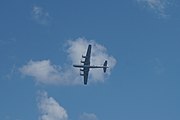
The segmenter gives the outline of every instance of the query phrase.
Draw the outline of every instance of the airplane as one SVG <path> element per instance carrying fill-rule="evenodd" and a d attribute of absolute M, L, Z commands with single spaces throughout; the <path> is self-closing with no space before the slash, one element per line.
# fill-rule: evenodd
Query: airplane
<path fill-rule="evenodd" d="M 104 73 L 105 73 L 107 68 L 108 68 L 107 64 L 107 60 L 106 59 L 103 65 L 104 66 L 91 66 L 90 64 L 91 50 L 92 45 L 88 45 L 88 50 L 87 48 L 86 56 L 82 55 L 82 59 L 83 58 L 86 60 L 80 62 L 84 64 L 82 65 L 73 65 L 73 67 L 81 68 L 80 69 L 80 71 L 84 72 L 79 74 L 81 75 L 79 76 L 83 76 L 84 78 L 84 85 L 87 85 L 88 77 L 89 72 L 90 68 L 103 68 Z"/>

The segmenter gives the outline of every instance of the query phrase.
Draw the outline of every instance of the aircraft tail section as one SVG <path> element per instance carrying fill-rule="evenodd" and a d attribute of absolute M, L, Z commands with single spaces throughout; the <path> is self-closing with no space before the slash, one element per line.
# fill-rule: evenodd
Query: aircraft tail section
<path fill-rule="evenodd" d="M 106 60 L 103 65 L 103 69 L 104 73 L 105 73 L 108 67 L 107 66 L 107 60 Z"/>

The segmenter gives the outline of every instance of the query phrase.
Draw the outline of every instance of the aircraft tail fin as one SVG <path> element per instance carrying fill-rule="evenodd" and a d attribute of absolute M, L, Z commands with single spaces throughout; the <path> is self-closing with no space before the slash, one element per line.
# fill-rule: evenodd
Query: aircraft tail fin
<path fill-rule="evenodd" d="M 106 60 L 103 65 L 103 70 L 105 74 L 107 67 L 108 69 L 107 64 L 107 60 Z"/>

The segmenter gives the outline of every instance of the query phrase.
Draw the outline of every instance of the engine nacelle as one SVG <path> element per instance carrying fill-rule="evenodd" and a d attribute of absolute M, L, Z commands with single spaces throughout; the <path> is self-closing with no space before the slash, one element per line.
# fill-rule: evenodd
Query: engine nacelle
<path fill-rule="evenodd" d="M 82 58 L 86 58 L 86 56 L 82 55 Z"/>
<path fill-rule="evenodd" d="M 84 71 L 84 69 L 80 69 L 80 71 Z"/>
<path fill-rule="evenodd" d="M 84 74 L 80 73 L 80 76 L 84 76 Z"/>
<path fill-rule="evenodd" d="M 81 61 L 81 63 L 85 63 L 85 61 Z"/>

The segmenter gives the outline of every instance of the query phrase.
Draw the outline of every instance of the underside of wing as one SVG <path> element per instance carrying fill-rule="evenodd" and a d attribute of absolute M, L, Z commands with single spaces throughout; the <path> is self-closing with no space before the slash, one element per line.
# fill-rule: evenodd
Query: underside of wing
<path fill-rule="evenodd" d="M 88 77 L 88 75 L 85 75 L 84 78 L 84 84 L 87 85 Z"/>
<path fill-rule="evenodd" d="M 84 84 L 87 85 L 88 80 L 88 76 L 89 70 L 85 70 L 84 73 Z"/>
<path fill-rule="evenodd" d="M 90 61 L 91 51 L 91 45 L 89 45 L 87 51 L 85 58 L 84 66 L 85 65 L 90 65 Z"/>

